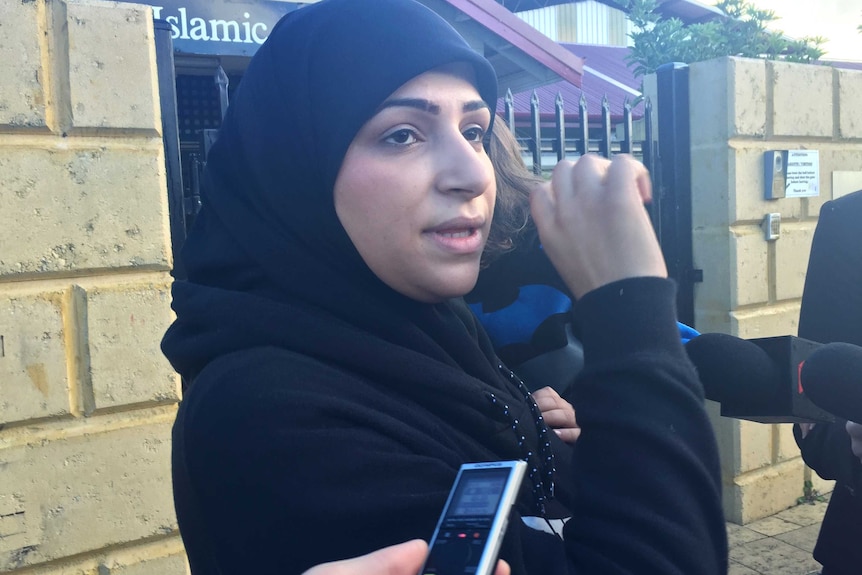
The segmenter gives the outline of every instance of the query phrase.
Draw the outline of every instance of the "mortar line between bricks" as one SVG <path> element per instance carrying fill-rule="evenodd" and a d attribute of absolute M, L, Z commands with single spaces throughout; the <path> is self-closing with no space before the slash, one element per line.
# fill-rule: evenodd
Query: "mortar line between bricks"
<path fill-rule="evenodd" d="M 102 414 L 84 418 L 73 418 L 67 417 L 41 421 L 38 426 L 29 425 L 21 426 L 0 427 L 0 450 L 27 446 L 49 441 L 72 439 L 88 435 L 107 433 L 149 425 L 164 424 L 172 424 L 176 416 L 177 402 L 148 408 Z"/>
<path fill-rule="evenodd" d="M 103 134 L 75 134 L 69 137 L 64 137 L 55 133 L 49 133 L 3 132 L 0 126 L 0 148 L 22 148 L 52 151 L 74 151 L 107 148 L 112 150 L 135 151 L 163 151 L 163 141 L 161 136 L 157 134 L 132 134 L 126 133 L 108 137 Z"/>
<path fill-rule="evenodd" d="M 0 291 L 6 286 L 30 285 L 37 287 L 54 286 L 59 289 L 66 289 L 71 282 L 76 282 L 83 285 L 100 284 L 104 280 L 112 284 L 118 282 L 115 278 L 122 277 L 122 283 L 135 283 L 136 279 L 153 282 L 153 274 L 161 275 L 170 273 L 173 269 L 166 265 L 154 264 L 121 268 L 89 268 L 78 271 L 50 272 L 36 272 L 22 273 L 12 276 L 0 276 Z"/>
<path fill-rule="evenodd" d="M 95 408 L 95 399 L 93 390 L 89 346 L 87 303 L 87 291 L 78 285 L 72 285 L 67 291 L 64 298 L 63 313 L 63 323 L 65 335 L 65 348 L 70 411 L 75 417 L 91 413 Z"/>
<path fill-rule="evenodd" d="M 54 559 L 18 569 L 14 571 L 15 575 L 52 575 L 58 573 L 79 572 L 91 572 L 86 568 L 91 567 L 94 573 L 99 566 L 105 564 L 106 555 L 132 553 L 151 547 L 163 547 L 168 553 L 152 558 L 166 557 L 183 553 L 184 549 L 178 530 L 174 529 L 168 533 L 143 538 L 135 541 L 115 544 L 103 548 L 81 552 L 70 556 Z"/>

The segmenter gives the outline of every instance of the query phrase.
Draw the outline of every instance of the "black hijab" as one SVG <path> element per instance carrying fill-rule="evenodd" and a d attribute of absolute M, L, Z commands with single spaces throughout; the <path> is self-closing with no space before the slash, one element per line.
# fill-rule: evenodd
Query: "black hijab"
<path fill-rule="evenodd" d="M 391 93 L 415 76 L 445 64 L 464 61 L 474 69 L 477 91 L 493 111 L 498 93 L 493 68 L 440 17 L 414 0 L 326 0 L 290 13 L 279 22 L 251 62 L 234 97 L 207 162 L 202 209 L 181 253 L 189 278 L 173 285 L 173 306 L 177 316 L 161 346 L 174 367 L 190 381 L 213 359 L 231 352 L 265 346 L 281 347 L 339 366 L 405 393 L 489 446 L 489 457 L 510 458 L 535 457 L 535 490 L 549 494 L 552 463 L 544 425 L 523 425 L 504 442 L 499 431 L 517 417 L 527 422 L 536 420 L 535 405 L 504 375 L 485 334 L 460 300 L 428 306 L 401 296 L 378 279 L 364 263 L 335 215 L 333 187 L 345 154 L 356 133 Z"/>

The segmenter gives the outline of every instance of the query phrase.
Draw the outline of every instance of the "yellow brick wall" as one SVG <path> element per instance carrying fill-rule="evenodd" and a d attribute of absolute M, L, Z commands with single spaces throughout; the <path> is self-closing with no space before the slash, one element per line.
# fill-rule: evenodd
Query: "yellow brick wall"
<path fill-rule="evenodd" d="M 179 397 L 179 381 L 159 351 L 158 343 L 171 318 L 169 291 L 171 259 L 164 165 L 151 9 L 143 6 L 93 0 L 0 1 L 0 192 L 0 572 L 36 574 L 81 573 L 107 575 L 184 574 L 187 568 L 174 516 L 170 484 L 170 430 Z"/>
<path fill-rule="evenodd" d="M 811 242 L 821 204 L 862 186 L 862 73 L 816 66 L 734 58 L 722 58 L 690 66 L 691 115 L 694 251 L 694 266 L 704 270 L 704 282 L 695 287 L 696 326 L 702 331 L 718 331 L 747 338 L 797 334 L 800 303 Z M 711 405 L 723 460 L 725 509 L 729 519 L 742 524 L 763 517 L 794 504 L 808 478 L 822 491 L 831 490 L 831 484 L 816 477 L 801 461 L 789 425 L 766 425 L 718 417 L 718 408 Z M 820 158 L 821 194 L 816 198 L 764 200 L 763 152 L 776 149 L 819 149 Z M 768 243 L 760 224 L 767 213 L 781 213 L 781 238 Z"/>

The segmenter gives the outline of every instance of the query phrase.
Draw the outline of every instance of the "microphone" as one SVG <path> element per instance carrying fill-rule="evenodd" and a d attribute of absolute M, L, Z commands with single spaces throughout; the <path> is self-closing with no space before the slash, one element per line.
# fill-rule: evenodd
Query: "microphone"
<path fill-rule="evenodd" d="M 844 419 L 862 423 L 862 347 L 842 342 L 835 342 L 824 345 L 812 353 L 805 361 L 799 373 L 805 393 L 811 401 L 823 409 Z"/>
<path fill-rule="evenodd" d="M 814 421 L 833 422 L 835 417 L 809 400 L 800 386 L 799 366 L 821 344 L 791 336 L 786 336 L 746 340 L 725 334 L 711 333 L 692 338 L 685 346 L 689 358 L 696 367 L 707 398 L 721 403 L 721 416 L 743 419 L 764 423 L 808 422 Z"/>

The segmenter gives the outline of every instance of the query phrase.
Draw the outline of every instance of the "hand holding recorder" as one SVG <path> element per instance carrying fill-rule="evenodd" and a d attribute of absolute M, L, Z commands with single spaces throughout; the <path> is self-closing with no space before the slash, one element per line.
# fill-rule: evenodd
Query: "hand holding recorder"
<path fill-rule="evenodd" d="M 305 572 L 304 575 L 416 575 L 427 553 L 428 546 L 422 539 L 416 539 L 381 549 L 372 553 L 351 559 L 323 564 L 317 566 Z M 509 565 L 500 559 L 497 565 L 494 575 L 510 575 Z"/>

